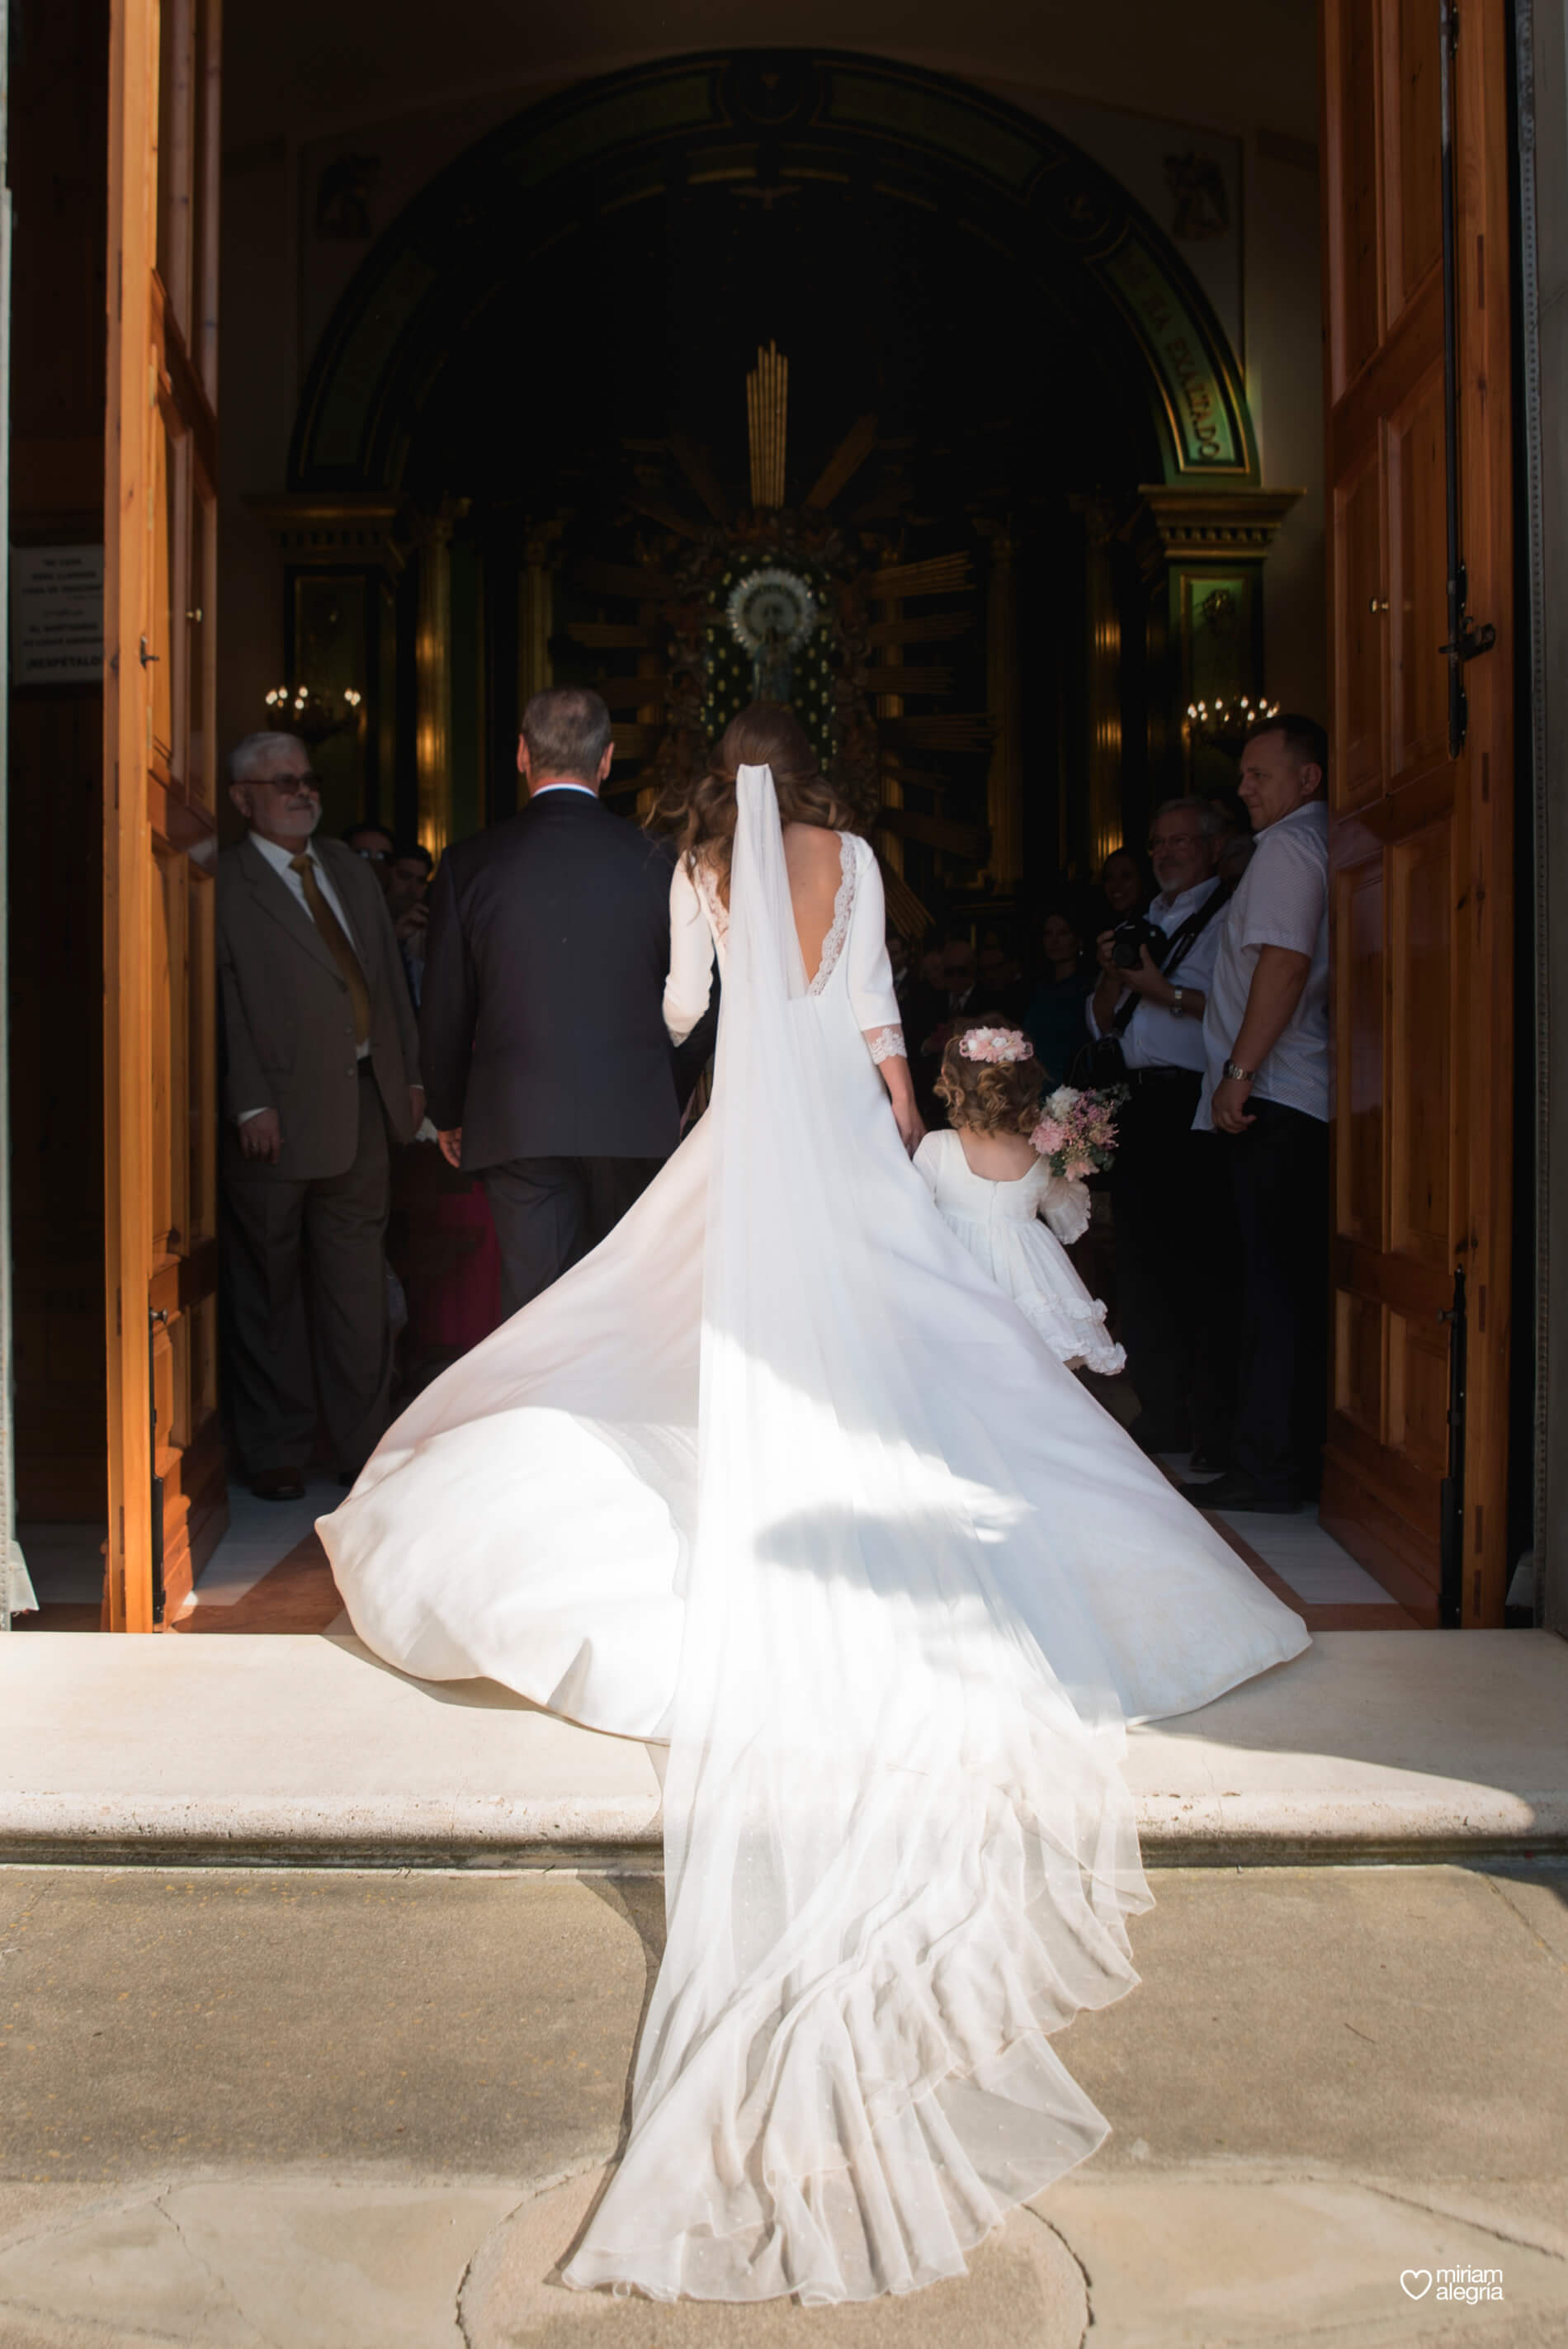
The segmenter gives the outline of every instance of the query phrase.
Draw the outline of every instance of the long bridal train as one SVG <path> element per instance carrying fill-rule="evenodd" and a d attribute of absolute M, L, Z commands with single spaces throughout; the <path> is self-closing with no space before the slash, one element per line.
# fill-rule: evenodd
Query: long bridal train
<path fill-rule="evenodd" d="M 1125 1919 L 1150 1905 L 1123 1775 L 1124 1723 L 1188 1711 L 1307 1646 L 1308 1637 L 1106 1415 L 952 1237 L 902 1147 L 864 1036 L 895 1023 L 877 869 L 864 843 L 845 840 L 838 919 L 810 981 L 796 940 L 770 775 L 741 770 L 716 1095 L 708 1114 L 608 1242 L 412 1404 L 322 1533 L 356 1630 L 384 1659 L 421 1678 L 489 1675 L 578 1722 L 670 1744 L 665 1792 L 667 1947 L 636 2059 L 630 2142 L 566 2278 L 670 2297 L 854 2299 L 950 2276 L 1007 2210 L 1093 2151 L 1108 2126 L 1052 2051 L 1047 2034 L 1135 1986 Z M 676 883 L 677 920 L 691 920 L 690 883 Z"/>

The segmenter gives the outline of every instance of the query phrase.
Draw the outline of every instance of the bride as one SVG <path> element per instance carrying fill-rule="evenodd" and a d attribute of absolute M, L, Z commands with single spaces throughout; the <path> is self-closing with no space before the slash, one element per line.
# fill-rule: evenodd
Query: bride
<path fill-rule="evenodd" d="M 488 1675 L 575 1722 L 665 1745 L 665 1951 L 636 2058 L 629 2142 L 565 2278 L 672 2298 L 833 2302 L 908 2291 L 953 2273 L 1006 2212 L 1094 2151 L 1109 2126 L 1056 2055 L 1047 2034 L 1136 1986 L 1125 1920 L 1150 1906 L 1122 1769 L 1126 1723 L 1186 1712 L 1308 1646 L 1308 1636 L 1093 1400 L 953 1237 L 909 1156 L 920 1134 L 886 953 L 881 877 L 788 711 L 758 706 L 732 723 L 690 807 L 674 885 L 666 1024 L 678 1040 L 702 1015 L 717 961 L 724 988 L 713 1104 L 659 1178 L 599 1248 L 423 1393 L 387 1433 L 347 1500 L 320 1528 L 356 1630 L 387 1662 L 429 1680 Z"/>

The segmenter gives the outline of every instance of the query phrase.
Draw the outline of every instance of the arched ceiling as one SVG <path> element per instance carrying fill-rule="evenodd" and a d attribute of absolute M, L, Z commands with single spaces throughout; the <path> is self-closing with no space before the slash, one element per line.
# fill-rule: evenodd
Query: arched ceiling
<path fill-rule="evenodd" d="M 815 348 L 816 367 L 797 378 L 806 457 L 815 400 L 819 440 L 869 403 L 887 433 L 930 437 L 937 417 L 969 435 L 1004 415 L 1063 479 L 1092 480 L 1109 434 L 1120 439 L 1124 477 L 1246 486 L 1257 482 L 1256 444 L 1233 353 L 1181 257 L 1113 179 L 1050 129 L 972 88 L 883 60 L 799 50 L 678 57 L 580 87 L 516 119 L 459 160 L 380 238 L 346 295 L 316 356 L 294 439 L 290 476 L 296 490 L 418 487 L 421 440 L 465 432 L 491 471 L 510 439 L 539 459 L 574 436 L 588 450 L 595 414 L 620 433 L 689 429 L 718 376 L 733 406 L 739 364 L 766 335 Z"/>

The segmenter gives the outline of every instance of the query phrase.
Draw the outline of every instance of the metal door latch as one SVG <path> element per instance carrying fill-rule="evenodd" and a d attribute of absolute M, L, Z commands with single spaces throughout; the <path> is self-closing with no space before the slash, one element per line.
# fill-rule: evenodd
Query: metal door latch
<path fill-rule="evenodd" d="M 1442 654 L 1460 663 L 1467 662 L 1493 648 L 1496 641 L 1496 629 L 1492 623 L 1477 624 L 1465 617 L 1454 639 L 1443 644 L 1439 648 Z"/>

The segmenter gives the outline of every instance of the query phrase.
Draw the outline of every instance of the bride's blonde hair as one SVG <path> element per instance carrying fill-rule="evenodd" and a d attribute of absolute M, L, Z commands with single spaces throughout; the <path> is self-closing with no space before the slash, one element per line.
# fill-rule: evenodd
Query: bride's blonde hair
<path fill-rule="evenodd" d="M 842 832 L 859 829 L 853 809 L 841 791 L 822 772 L 803 727 L 788 707 L 755 702 L 731 720 L 709 758 L 707 772 L 695 784 L 680 787 L 655 809 L 652 821 L 674 824 L 677 849 L 689 865 L 707 870 L 720 903 L 728 905 L 732 852 L 737 822 L 736 782 L 742 765 L 768 765 L 772 772 L 781 823 L 807 823 Z"/>

